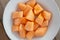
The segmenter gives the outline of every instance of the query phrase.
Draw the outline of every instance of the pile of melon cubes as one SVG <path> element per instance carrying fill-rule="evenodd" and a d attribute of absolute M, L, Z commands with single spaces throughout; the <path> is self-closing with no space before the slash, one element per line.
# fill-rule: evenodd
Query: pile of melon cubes
<path fill-rule="evenodd" d="M 16 11 L 12 13 L 12 18 L 13 22 L 12 27 L 12 32 L 17 32 L 20 37 L 23 38 L 27 38 L 27 40 L 30 40 L 35 37 L 40 37 L 45 35 L 47 31 L 49 23 L 51 19 L 52 15 L 49 11 L 47 11 L 44 9 L 43 9 L 41 5 L 36 2 L 36 0 L 29 0 L 28 2 L 24 3 L 18 3 L 17 7 L 18 5 L 18 7 Z"/>

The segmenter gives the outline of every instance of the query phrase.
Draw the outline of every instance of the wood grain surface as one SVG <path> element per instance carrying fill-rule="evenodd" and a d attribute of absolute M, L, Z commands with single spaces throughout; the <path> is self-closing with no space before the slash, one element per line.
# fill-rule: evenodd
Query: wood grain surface
<path fill-rule="evenodd" d="M 10 40 L 6 34 L 6 33 L 3 26 L 2 21 L 3 14 L 5 6 L 9 0 L 0 0 L 0 40 Z"/>
<path fill-rule="evenodd" d="M 3 27 L 1 21 L 0 23 L 0 40 L 10 40 L 6 34 Z"/>
<path fill-rule="evenodd" d="M 3 25 L 2 20 L 4 9 L 9 0 L 0 0 L 0 40 L 10 40 L 7 35 L 4 29 Z M 54 40 L 57 40 L 57 37 L 55 37 Z"/>

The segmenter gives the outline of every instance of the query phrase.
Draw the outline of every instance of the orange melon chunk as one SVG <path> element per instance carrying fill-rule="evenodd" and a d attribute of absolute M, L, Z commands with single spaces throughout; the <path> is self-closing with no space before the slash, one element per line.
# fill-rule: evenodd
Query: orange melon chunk
<path fill-rule="evenodd" d="M 27 4 L 29 5 L 33 8 L 36 2 L 36 0 L 30 0 L 25 4 Z"/>
<path fill-rule="evenodd" d="M 24 15 L 25 17 L 32 8 L 31 6 L 27 5 L 25 6 L 27 6 L 25 10 L 24 11 Z"/>
<path fill-rule="evenodd" d="M 40 13 L 39 15 L 36 19 L 35 22 L 39 24 L 40 25 L 43 23 L 44 19 L 42 15 Z"/>
<path fill-rule="evenodd" d="M 18 8 L 23 11 L 24 9 L 25 11 L 26 5 L 24 3 L 18 3 Z"/>
<path fill-rule="evenodd" d="M 34 20 L 35 17 L 33 12 L 34 11 L 30 10 L 27 15 L 26 18 L 27 19 L 31 21 L 35 21 Z"/>
<path fill-rule="evenodd" d="M 47 11 L 43 11 L 42 13 L 43 17 L 47 20 L 50 20 L 52 15 L 51 13 Z"/>
<path fill-rule="evenodd" d="M 34 30 L 36 30 L 39 26 L 37 23 L 34 23 Z"/>
<path fill-rule="evenodd" d="M 12 17 L 12 19 L 20 18 L 23 17 L 23 11 L 18 11 L 20 12 L 15 11 L 17 12 L 13 12 Z"/>
<path fill-rule="evenodd" d="M 25 30 L 29 31 L 33 31 L 34 27 L 34 22 L 32 22 L 28 21 L 25 26 Z"/>
<path fill-rule="evenodd" d="M 23 16 L 23 11 L 19 11 L 19 17 L 22 18 Z"/>
<path fill-rule="evenodd" d="M 15 24 L 13 25 L 20 25 L 21 22 L 19 18 L 15 19 L 13 23 Z"/>
<path fill-rule="evenodd" d="M 19 30 L 19 35 L 21 38 L 25 38 L 26 36 L 26 32 L 23 27 L 25 27 L 21 24 L 20 23 Z"/>
<path fill-rule="evenodd" d="M 48 26 L 49 22 L 50 21 L 46 20 L 42 23 L 41 27 L 45 27 Z"/>
<path fill-rule="evenodd" d="M 34 32 L 32 31 L 33 32 L 29 32 L 26 34 L 26 38 L 29 40 L 33 40 L 32 39 L 34 36 Z"/>
<path fill-rule="evenodd" d="M 44 36 L 46 32 L 48 27 L 40 27 L 42 28 L 38 28 L 35 32 L 35 36 Z"/>
<path fill-rule="evenodd" d="M 38 4 L 36 4 L 34 8 L 34 12 L 36 16 L 37 15 L 42 11 L 43 11 L 43 8 Z"/>
<path fill-rule="evenodd" d="M 23 17 L 20 19 L 22 24 L 26 24 L 27 20 L 25 17 Z"/>
<path fill-rule="evenodd" d="M 18 30 L 19 26 L 13 25 L 12 28 L 12 32 L 18 32 Z"/>

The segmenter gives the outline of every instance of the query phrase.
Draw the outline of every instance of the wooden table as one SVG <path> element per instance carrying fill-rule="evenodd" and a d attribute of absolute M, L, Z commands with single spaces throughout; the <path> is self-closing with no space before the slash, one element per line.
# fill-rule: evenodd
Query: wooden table
<path fill-rule="evenodd" d="M 0 0 L 0 40 L 10 40 L 6 34 L 2 23 L 2 18 L 5 6 L 8 1 L 9 0 Z"/>
<path fill-rule="evenodd" d="M 3 26 L 2 19 L 5 6 L 9 0 L 0 0 L 0 40 L 10 40 L 6 34 L 6 33 Z M 55 36 L 54 40 L 57 40 Z"/>

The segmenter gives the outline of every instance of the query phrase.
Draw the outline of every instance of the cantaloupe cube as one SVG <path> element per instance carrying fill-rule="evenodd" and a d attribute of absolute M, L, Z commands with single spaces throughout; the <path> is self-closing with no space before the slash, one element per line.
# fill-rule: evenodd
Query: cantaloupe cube
<path fill-rule="evenodd" d="M 21 38 L 25 38 L 26 36 L 26 31 L 24 30 L 24 26 L 21 24 L 20 23 L 19 30 L 19 35 Z"/>
<path fill-rule="evenodd" d="M 18 3 L 18 8 L 23 11 L 24 9 L 25 11 L 26 5 L 24 3 Z"/>
<path fill-rule="evenodd" d="M 17 12 L 13 12 L 12 15 L 12 19 L 13 19 L 17 18 L 19 13 L 16 11 Z"/>
<path fill-rule="evenodd" d="M 35 22 L 34 25 L 34 30 L 36 30 L 39 26 L 40 25 Z"/>
<path fill-rule="evenodd" d="M 20 22 L 20 18 L 16 18 L 18 19 L 14 19 L 13 24 L 16 25 L 20 25 L 21 21 Z"/>
<path fill-rule="evenodd" d="M 22 18 L 23 16 L 23 11 L 19 11 L 19 17 Z"/>
<path fill-rule="evenodd" d="M 34 12 L 36 16 L 37 15 L 42 11 L 43 11 L 43 8 L 40 6 L 42 5 L 36 4 L 34 8 Z"/>
<path fill-rule="evenodd" d="M 24 15 L 25 17 L 32 8 L 31 6 L 27 5 L 25 6 L 27 6 L 25 10 L 24 11 Z"/>
<path fill-rule="evenodd" d="M 48 27 L 40 27 L 42 28 L 38 28 L 35 32 L 35 36 L 38 36 L 36 37 L 40 36 L 44 36 L 46 34 Z"/>
<path fill-rule="evenodd" d="M 35 21 L 34 20 L 35 17 L 33 12 L 34 11 L 30 10 L 27 15 L 26 18 L 27 19 L 31 21 Z"/>
<path fill-rule="evenodd" d="M 26 32 L 27 31 L 23 30 L 19 32 L 19 36 L 22 38 L 25 38 L 26 36 Z"/>
<path fill-rule="evenodd" d="M 49 22 L 48 20 L 44 20 L 44 21 L 41 26 L 41 27 L 45 27 L 48 26 Z"/>
<path fill-rule="evenodd" d="M 29 5 L 33 8 L 36 2 L 36 0 L 30 0 L 25 4 L 27 4 Z"/>
<path fill-rule="evenodd" d="M 29 40 L 33 40 L 32 39 L 34 36 L 34 32 L 32 31 L 33 32 L 29 32 L 26 34 L 26 38 Z"/>
<path fill-rule="evenodd" d="M 44 19 L 42 15 L 40 13 L 39 15 L 36 19 L 35 22 L 39 24 L 40 25 L 43 23 Z"/>
<path fill-rule="evenodd" d="M 34 29 L 34 22 L 32 22 L 28 21 L 25 26 L 25 30 L 29 31 L 33 31 Z"/>
<path fill-rule="evenodd" d="M 25 17 L 23 17 L 20 19 L 22 24 L 26 24 L 27 20 Z"/>
<path fill-rule="evenodd" d="M 20 18 L 23 17 L 23 11 L 18 11 L 20 12 L 17 11 L 15 12 L 13 12 L 12 17 L 12 19 Z"/>
<path fill-rule="evenodd" d="M 47 11 L 43 11 L 42 13 L 43 17 L 47 20 L 50 20 L 52 15 L 51 13 Z"/>
<path fill-rule="evenodd" d="M 12 28 L 12 32 L 18 32 L 18 30 L 19 26 L 15 25 L 13 25 Z"/>
<path fill-rule="evenodd" d="M 19 31 L 20 31 L 24 30 L 24 26 L 25 25 L 21 24 L 19 26 Z"/>

